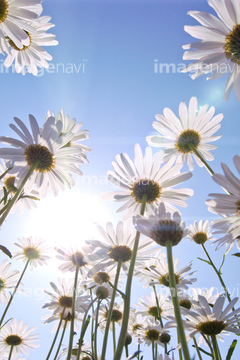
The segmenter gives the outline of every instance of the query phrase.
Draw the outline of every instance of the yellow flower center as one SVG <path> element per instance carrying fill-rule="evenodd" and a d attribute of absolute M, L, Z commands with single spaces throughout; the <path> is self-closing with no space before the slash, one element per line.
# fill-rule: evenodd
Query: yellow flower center
<path fill-rule="evenodd" d="M 109 290 L 104 286 L 99 286 L 96 291 L 96 295 L 98 298 L 99 299 L 104 300 L 102 299 L 107 299 L 109 295 Z"/>
<path fill-rule="evenodd" d="M 4 340 L 7 345 L 12 346 L 16 346 L 20 345 L 23 341 L 23 339 L 17 335 L 11 335 L 7 336 Z"/>
<path fill-rule="evenodd" d="M 168 272 L 167 274 L 163 275 L 159 278 L 159 283 L 163 285 L 169 287 L 170 285 L 169 276 Z M 179 275 L 174 274 L 175 276 L 175 280 L 176 284 L 179 284 L 180 280 L 180 279 Z"/>
<path fill-rule="evenodd" d="M 27 45 L 23 45 L 23 47 L 21 49 L 17 47 L 13 41 L 9 38 L 7 37 L 8 42 L 11 47 L 17 51 L 23 51 L 30 47 L 32 40 L 31 42 L 31 37 L 29 33 L 26 31 L 24 32 L 28 35 L 29 39 L 29 44 Z"/>
<path fill-rule="evenodd" d="M 4 186 L 7 190 L 7 191 L 12 193 L 16 193 L 17 189 L 14 185 L 15 180 L 15 176 L 8 176 L 8 177 L 4 179 Z"/>
<path fill-rule="evenodd" d="M 59 305 L 64 308 L 64 307 L 68 308 L 72 308 L 72 297 L 70 296 L 66 296 L 62 295 L 64 296 L 59 297 L 58 302 Z"/>
<path fill-rule="evenodd" d="M 238 64 L 239 66 L 240 62 L 240 24 L 236 24 L 238 25 L 235 25 L 230 33 L 226 36 L 225 41 L 226 41 L 224 47 L 225 53 L 227 58 L 231 60 L 233 62 Z"/>
<path fill-rule="evenodd" d="M 226 326 L 223 321 L 215 320 L 211 321 L 208 321 L 199 323 L 196 327 L 198 331 L 202 332 L 203 334 L 211 336 L 212 335 L 216 335 L 222 332 L 222 330 L 224 330 Z"/>
<path fill-rule="evenodd" d="M 30 167 L 37 163 L 35 170 L 42 173 L 51 171 L 54 168 L 55 162 L 53 154 L 49 151 L 47 147 L 37 144 L 31 144 L 26 148 L 24 152 L 25 158 L 27 163 Z"/>
<path fill-rule="evenodd" d="M 5 281 L 2 279 L 0 279 L 0 291 L 2 291 L 5 287 Z"/>
<path fill-rule="evenodd" d="M 151 232 L 151 236 L 150 237 L 158 244 L 162 246 L 166 246 L 166 244 L 169 240 L 171 242 L 173 246 L 177 245 L 182 239 L 183 235 L 183 231 L 179 224 L 171 220 L 161 220 L 163 221 L 159 221 L 159 223 L 155 225 Z"/>
<path fill-rule="evenodd" d="M 160 197 L 161 193 L 161 188 L 158 183 L 153 180 L 145 179 L 141 179 L 133 184 L 131 189 L 131 193 L 132 197 L 136 200 L 136 202 L 142 203 L 142 200 L 144 195 L 146 196 L 147 194 L 147 198 L 146 202 L 148 203 L 152 203 L 156 201 Z"/>
<path fill-rule="evenodd" d="M 112 314 L 111 321 L 117 322 L 121 320 L 123 315 L 122 312 L 116 309 L 113 309 Z M 104 318 L 107 319 L 108 313 L 108 309 L 104 314 Z"/>
<path fill-rule="evenodd" d="M 70 259 L 76 267 L 77 266 L 82 267 L 88 264 L 84 260 L 83 261 L 84 257 L 84 256 L 81 252 L 77 252 L 71 256 Z"/>
<path fill-rule="evenodd" d="M 159 340 L 160 332 L 154 329 L 149 329 L 151 330 L 147 330 L 145 334 L 146 339 L 152 341 L 157 341 Z"/>
<path fill-rule="evenodd" d="M 40 256 L 40 251 L 37 249 L 33 247 L 28 247 L 23 250 L 23 251 L 25 255 L 29 260 L 38 259 Z"/>
<path fill-rule="evenodd" d="M 192 148 L 193 146 L 196 150 L 197 149 L 200 143 L 201 139 L 201 137 L 199 133 L 194 130 L 188 129 L 183 131 L 182 131 L 177 140 L 175 144 L 176 149 L 180 152 L 183 153 L 187 153 L 192 152 Z"/>
<path fill-rule="evenodd" d="M 182 299 L 179 301 L 179 305 L 187 309 L 190 309 L 192 305 L 190 300 L 186 299 Z"/>
<path fill-rule="evenodd" d="M 0 23 L 4 22 L 8 14 L 8 6 L 9 6 L 7 1 L 5 0 L 0 0 Z"/>
<path fill-rule="evenodd" d="M 115 261 L 117 261 L 116 262 L 120 260 L 123 262 L 129 261 L 131 258 L 132 254 L 132 250 L 128 247 L 123 245 L 118 245 L 120 246 L 115 246 L 110 249 L 108 253 L 109 257 Z"/>
<path fill-rule="evenodd" d="M 199 233 L 195 233 L 192 238 L 193 239 L 195 243 L 200 244 L 204 244 L 208 239 L 208 238 L 205 232 L 197 232 Z"/>
<path fill-rule="evenodd" d="M 104 283 L 108 283 L 110 279 L 110 275 L 109 277 L 108 273 L 99 271 L 99 272 L 96 273 L 93 278 L 96 283 L 102 285 Z"/>
<path fill-rule="evenodd" d="M 154 307 L 150 307 L 148 310 L 148 314 L 156 318 L 157 320 L 158 316 L 158 310 L 157 306 L 152 306 Z M 160 308 L 159 307 L 159 311 L 160 315 L 162 313 L 162 309 Z"/>

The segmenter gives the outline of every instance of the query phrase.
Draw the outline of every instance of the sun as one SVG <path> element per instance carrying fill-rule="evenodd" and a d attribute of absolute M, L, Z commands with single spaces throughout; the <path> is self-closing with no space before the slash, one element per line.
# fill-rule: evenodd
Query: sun
<path fill-rule="evenodd" d="M 28 222 L 28 232 L 42 238 L 47 240 L 51 246 L 65 247 L 77 245 L 84 246 L 84 241 L 98 236 L 94 223 L 106 223 L 108 220 L 108 215 L 103 203 L 101 201 L 96 195 L 89 195 L 78 190 L 70 190 L 61 193 L 56 197 L 50 196 L 42 200 L 37 203 L 37 209 L 31 211 L 31 216 Z"/>

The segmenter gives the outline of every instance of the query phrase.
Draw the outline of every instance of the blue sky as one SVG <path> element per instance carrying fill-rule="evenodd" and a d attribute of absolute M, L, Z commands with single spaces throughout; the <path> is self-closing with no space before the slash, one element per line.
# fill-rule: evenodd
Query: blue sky
<path fill-rule="evenodd" d="M 59 112 L 63 107 L 65 112 L 83 123 L 83 128 L 90 130 L 90 139 L 85 143 L 93 149 L 88 156 L 89 164 L 81 166 L 85 177 L 97 177 L 97 184 L 87 182 L 84 177 L 76 180 L 76 186 L 55 199 L 50 195 L 41 201 L 37 210 L 25 211 L 22 215 L 16 214 L 10 215 L 2 230 L 1 242 L 13 250 L 13 244 L 19 236 L 41 236 L 54 243 L 62 234 L 61 245 L 69 235 L 79 241 L 92 236 L 93 228 L 91 224 L 95 221 L 104 226 L 107 221 L 117 222 L 122 219 L 122 214 L 115 214 L 119 204 L 104 202 L 99 198 L 101 193 L 112 190 L 105 180 L 107 171 L 112 169 L 111 164 L 117 153 L 126 152 L 132 159 L 134 152 L 134 144 L 139 143 L 144 150 L 147 145 L 146 136 L 155 133 L 152 125 L 156 113 L 162 114 L 164 107 L 168 107 L 178 114 L 178 106 L 181 101 L 188 103 L 192 96 L 196 96 L 200 107 L 205 104 L 216 107 L 216 113 L 223 113 L 222 128 L 217 132 L 224 136 L 216 142 L 217 148 L 213 153 L 216 160 L 211 164 L 215 172 L 221 172 L 221 162 L 226 163 L 236 174 L 232 159 L 239 149 L 239 104 L 233 91 L 228 102 L 222 100 L 226 78 L 208 82 L 204 76 L 193 81 L 190 76 L 179 72 L 179 64 L 188 63 L 182 60 L 182 45 L 195 41 L 183 29 L 184 25 L 197 25 L 196 21 L 186 14 L 191 10 L 199 10 L 214 13 L 205 0 L 197 1 L 149 0 L 145 1 L 89 0 L 49 0 L 43 2 L 43 15 L 50 15 L 55 26 L 51 31 L 59 42 L 58 46 L 47 49 L 53 57 L 49 69 L 40 69 L 38 76 L 17 74 L 0 66 L 1 96 L 1 120 L 0 125 L 1 135 L 16 136 L 8 126 L 15 115 L 28 125 L 28 114 L 33 114 L 41 126 L 44 122 L 48 110 Z M 195 194 L 188 202 L 188 208 L 181 210 L 183 218 L 188 225 L 195 220 L 211 220 L 218 218 L 207 211 L 206 201 L 210 192 L 221 192 L 220 188 L 213 182 L 205 169 L 195 166 L 192 179 L 182 186 L 194 189 Z M 44 300 L 37 299 L 36 295 L 18 299 L 12 308 L 12 316 L 21 316 L 29 326 L 39 325 L 36 331 L 41 334 L 41 349 L 31 353 L 29 359 L 42 360 L 48 350 L 51 340 L 49 334 L 51 326 L 42 327 L 40 317 L 48 312 L 41 310 Z M 208 265 L 197 260 L 199 256 L 204 258 L 202 250 L 185 239 L 174 251 L 175 257 L 179 257 L 181 268 L 193 259 L 193 269 L 197 271 L 198 281 L 196 287 L 206 287 L 214 286 L 221 290 L 216 277 Z M 49 288 L 49 281 L 55 281 L 60 274 L 50 266 L 53 278 L 49 278 L 49 269 L 39 268 L 27 274 L 23 282 L 25 286 L 34 289 L 36 277 L 40 288 Z M 235 270 L 239 265 L 239 259 L 228 254 L 223 273 L 230 290 L 235 291 L 233 298 L 239 291 L 238 274 Z M 216 263 L 220 265 L 224 250 L 215 252 L 213 247 L 208 246 Z M 172 64 L 176 71 L 156 71 L 156 64 Z M 224 356 L 232 340 L 230 335 L 223 346 Z M 134 301 L 143 294 L 136 286 Z M 22 269 L 22 264 L 13 262 L 13 268 Z M 88 225 L 81 234 L 84 222 Z M 235 245 L 231 253 L 238 251 Z"/>

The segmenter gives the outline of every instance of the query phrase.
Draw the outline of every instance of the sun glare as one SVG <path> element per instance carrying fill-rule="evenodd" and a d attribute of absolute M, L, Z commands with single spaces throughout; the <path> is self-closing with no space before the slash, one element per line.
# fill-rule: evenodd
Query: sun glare
<path fill-rule="evenodd" d="M 50 196 L 40 201 L 36 210 L 33 210 L 31 216 L 28 229 L 29 233 L 47 240 L 52 246 L 65 247 L 78 245 L 83 246 L 85 240 L 90 239 L 94 237 L 99 236 L 95 228 L 94 223 L 99 223 L 104 225 L 108 220 L 107 212 L 104 208 L 104 204 L 96 196 L 85 194 L 79 191 L 72 190 L 59 193 L 57 197 L 52 197 Z"/>

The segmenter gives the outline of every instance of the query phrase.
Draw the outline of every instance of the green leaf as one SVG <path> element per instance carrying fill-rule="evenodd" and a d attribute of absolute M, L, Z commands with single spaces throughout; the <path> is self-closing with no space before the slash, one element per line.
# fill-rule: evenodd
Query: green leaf
<path fill-rule="evenodd" d="M 204 350 L 200 347 L 198 347 L 199 350 L 205 354 L 213 358 L 213 355 L 210 353 Z M 193 346 L 195 348 L 196 348 L 194 344 Z"/>
<path fill-rule="evenodd" d="M 234 253 L 236 254 L 232 254 L 232 256 L 240 257 L 240 253 Z"/>
<path fill-rule="evenodd" d="M 198 257 L 196 258 L 204 262 L 205 262 L 210 265 L 212 264 L 208 261 Z"/>
<path fill-rule="evenodd" d="M 0 250 L 5 253 L 5 254 L 11 258 L 12 258 L 12 254 L 11 253 L 5 246 L 1 245 L 0 246 Z"/>
<path fill-rule="evenodd" d="M 12 169 L 12 167 L 8 168 L 5 172 L 1 174 L 0 179 L 0 180 L 6 175 L 8 171 Z"/>
<path fill-rule="evenodd" d="M 222 263 L 219 269 L 219 274 L 222 275 L 222 274 L 221 270 L 223 265 L 224 265 L 225 259 L 225 255 L 224 253 Z"/>
<path fill-rule="evenodd" d="M 132 355 L 130 356 L 125 360 L 131 360 L 138 356 L 140 353 L 141 352 L 143 351 L 139 350 L 137 351 Z M 142 356 L 141 359 L 143 358 Z"/>
<path fill-rule="evenodd" d="M 27 195 L 23 195 L 18 198 L 28 198 L 33 200 L 40 201 L 40 199 L 34 196 Z"/>
<path fill-rule="evenodd" d="M 233 341 L 230 347 L 229 348 L 228 353 L 226 359 L 226 360 L 230 360 L 235 349 L 237 342 L 237 340 L 233 340 Z"/>

